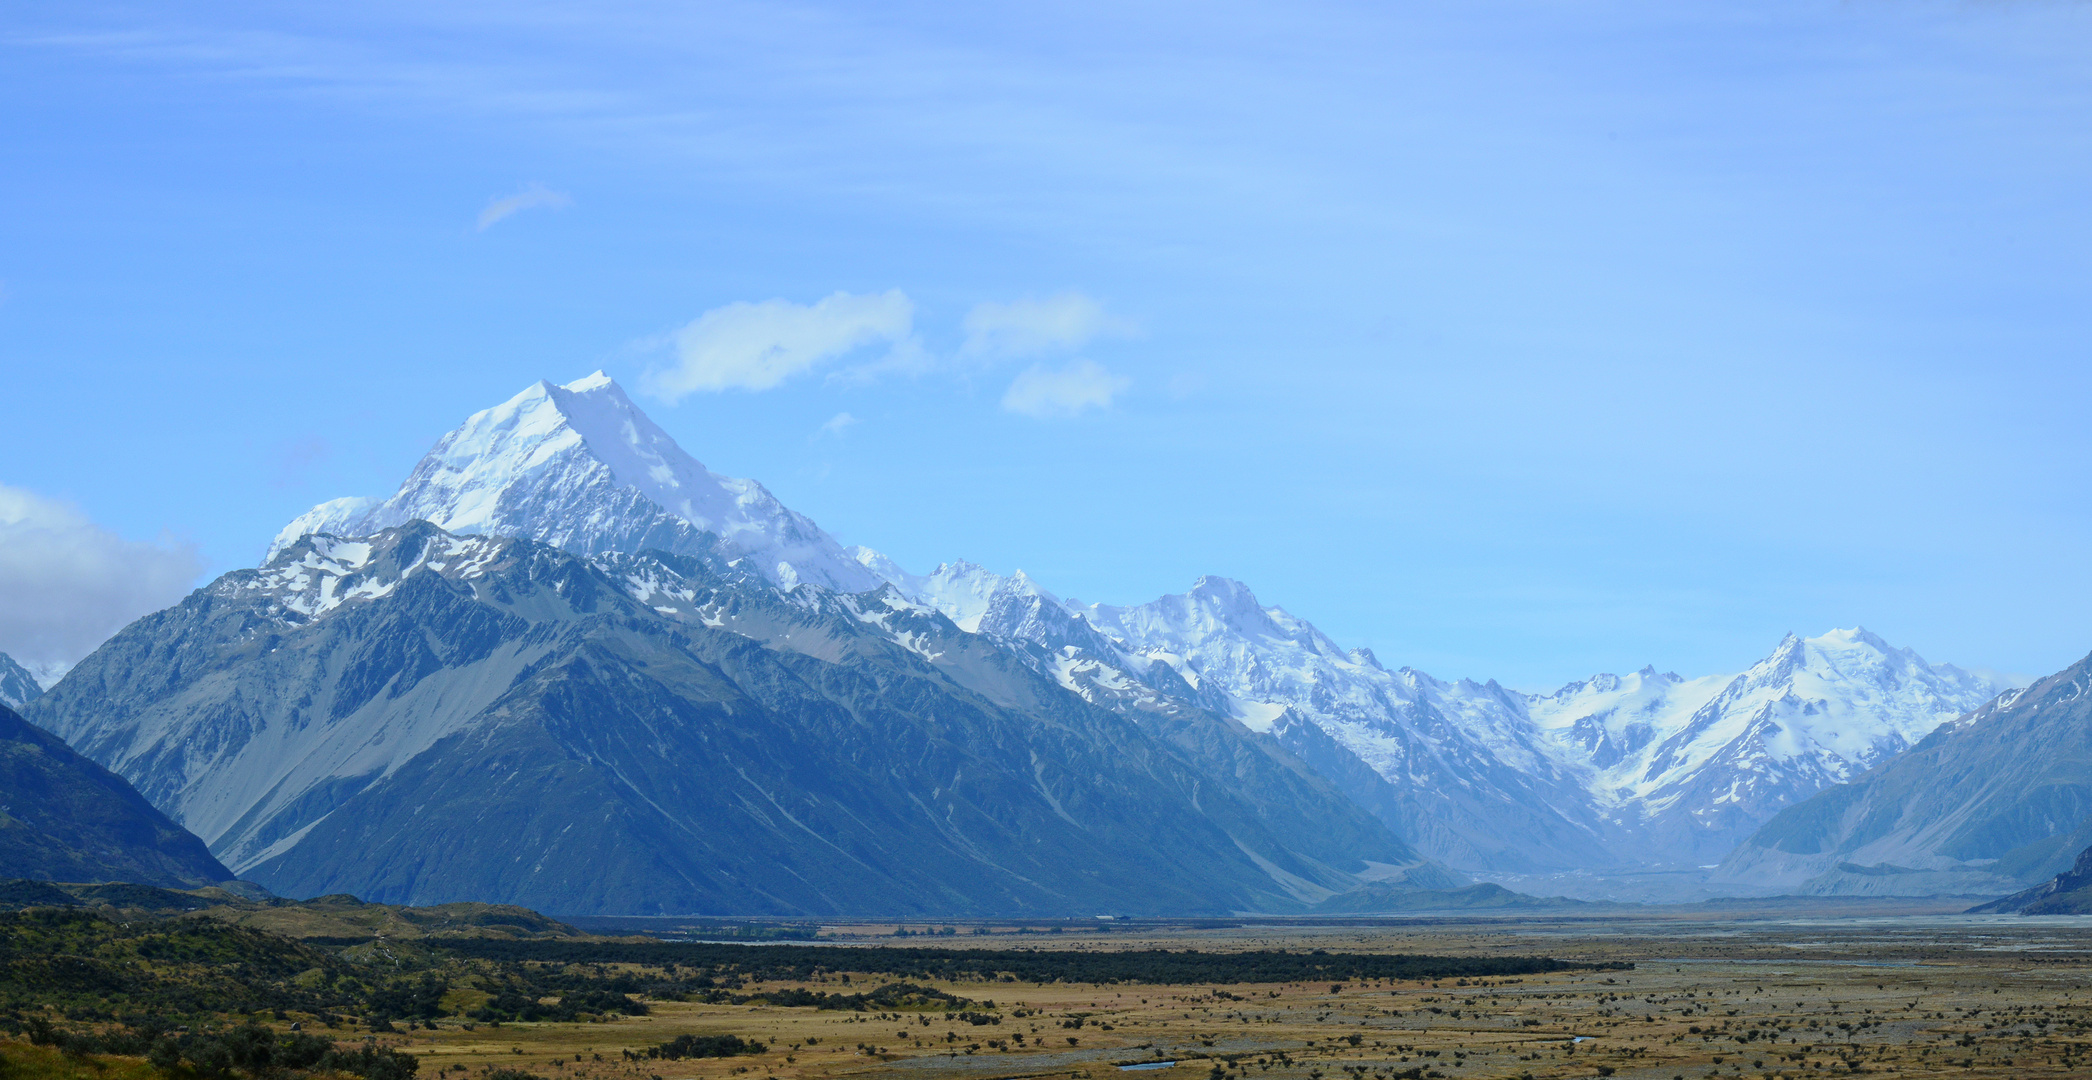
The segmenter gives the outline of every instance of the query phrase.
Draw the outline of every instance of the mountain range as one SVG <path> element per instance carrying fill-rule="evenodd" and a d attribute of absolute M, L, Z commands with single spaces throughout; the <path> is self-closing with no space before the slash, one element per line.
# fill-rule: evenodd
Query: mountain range
<path fill-rule="evenodd" d="M 359 540 L 311 535 L 122 631 L 33 705 L 37 719 L 125 775 L 208 841 L 243 876 L 289 896 L 345 892 L 382 902 L 424 904 L 488 897 L 571 914 L 675 912 L 964 914 L 1298 910 L 1376 879 L 1460 885 L 1268 740 L 1212 714 L 1161 709 L 1136 721 L 1068 695 L 1000 649 L 886 587 L 857 594 L 778 586 L 732 561 L 650 552 L 585 556 L 521 537 L 457 536 L 418 520 Z"/>
<path fill-rule="evenodd" d="M 2007 680 L 1928 662 L 1861 629 L 1783 640 L 1770 656 L 1739 675 L 1687 679 L 1646 669 L 1626 676 L 1599 675 L 1548 694 L 1519 693 L 1493 682 L 1444 681 L 1408 668 L 1389 671 L 1366 649 L 1344 650 L 1305 620 L 1260 603 L 1241 582 L 1204 577 L 1187 593 L 1132 607 L 1064 604 L 1020 574 L 1005 578 L 963 562 L 941 567 L 923 579 L 898 575 L 900 587 L 984 635 L 1048 649 L 1071 689 L 1098 698 L 1077 675 L 1135 684 L 1229 715 L 1276 738 L 1434 858 L 1466 871 L 1528 873 L 1577 869 L 1697 866 L 1718 859 L 1778 810 L 1902 751 L 1939 725 L 2011 687 Z"/>
<path fill-rule="evenodd" d="M 1140 606 L 1086 605 L 1057 597 L 1030 578 L 956 561 L 913 575 L 872 549 L 844 546 L 754 482 L 711 474 L 600 374 L 562 386 L 540 383 L 445 435 L 390 498 L 325 502 L 284 528 L 260 569 L 232 573 L 124 631 L 28 708 L 31 716 L 135 783 L 237 869 L 280 892 L 349 891 L 396 903 L 489 898 L 572 914 L 634 910 L 632 896 L 666 911 L 1304 910 L 1398 889 L 1448 889 L 1478 875 L 1665 870 L 1713 863 L 1782 810 L 1898 756 L 1938 727 L 2013 688 L 2010 680 L 1926 661 L 1859 628 L 1786 640 L 1741 674 L 1687 678 L 1646 668 L 1535 693 L 1386 666 L 1222 577 Z"/>

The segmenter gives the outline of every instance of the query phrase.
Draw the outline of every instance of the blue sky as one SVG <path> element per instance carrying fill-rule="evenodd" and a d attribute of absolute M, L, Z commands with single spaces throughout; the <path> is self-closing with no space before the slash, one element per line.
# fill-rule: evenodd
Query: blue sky
<path fill-rule="evenodd" d="M 209 574 L 252 563 L 281 523 L 324 497 L 388 493 L 439 433 L 532 382 L 608 370 L 691 452 L 719 472 L 756 477 L 845 541 L 878 547 L 914 569 L 962 556 L 1091 601 L 1136 602 L 1220 573 L 1392 663 L 1534 687 L 1648 663 L 1689 673 L 1740 669 L 1787 632 L 1862 624 L 1933 659 L 2043 674 L 2092 650 L 2087 357 L 2092 318 L 2092 6 L 2036 3 L 1482 3 L 1447 4 L 858 5 L 706 4 L 18 4 L 0 19 L 0 368 L 9 407 L 0 447 L 0 650 L 56 658 Z M 733 342 L 835 296 L 847 332 L 814 337 L 762 380 L 692 371 Z"/>

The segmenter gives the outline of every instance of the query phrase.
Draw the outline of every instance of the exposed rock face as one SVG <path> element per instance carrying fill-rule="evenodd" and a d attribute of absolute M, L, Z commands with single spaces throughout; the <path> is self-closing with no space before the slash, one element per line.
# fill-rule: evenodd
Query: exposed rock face
<path fill-rule="evenodd" d="M 120 633 L 35 705 L 38 718 L 137 783 L 250 878 L 292 897 L 343 892 L 386 903 L 505 901 L 562 914 L 651 913 L 965 914 L 1300 910 L 1373 879 L 1458 886 L 1270 740 L 1222 717 L 1179 706 L 1128 714 L 1085 702 L 1014 652 L 885 587 L 858 594 L 779 586 L 731 561 L 663 553 L 579 555 L 525 539 L 454 535 L 418 522 L 358 540 L 308 535 L 256 570 L 234 572 Z"/>
<path fill-rule="evenodd" d="M 0 707 L 18 709 L 41 694 L 43 689 L 29 671 L 5 653 L 0 653 Z"/>
<path fill-rule="evenodd" d="M 2080 853 L 2072 867 L 2048 881 L 2027 890 L 1971 909 L 1970 913 L 2081 914 L 2092 913 L 2092 846 Z"/>
<path fill-rule="evenodd" d="M 72 750 L 62 739 L 28 722 L 11 709 L 0 707 L 0 877 L 67 882 L 130 882 L 187 889 L 230 880 L 234 875 L 211 856 L 202 841 L 161 814 L 123 779 Z"/>

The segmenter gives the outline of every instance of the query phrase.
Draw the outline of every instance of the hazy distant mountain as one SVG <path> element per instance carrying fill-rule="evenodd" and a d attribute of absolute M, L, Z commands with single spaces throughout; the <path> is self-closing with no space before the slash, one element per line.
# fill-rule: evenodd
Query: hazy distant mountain
<path fill-rule="evenodd" d="M 1344 650 L 1305 620 L 1261 603 L 1238 581 L 1202 577 L 1188 593 L 1133 607 L 1064 604 L 1020 574 L 1009 578 L 960 562 L 918 578 L 874 565 L 966 628 L 1051 649 L 1065 682 L 1085 668 L 1225 714 L 1273 735 L 1432 857 L 1469 870 L 1526 872 L 1648 865 L 1695 865 L 1717 859 L 1777 810 L 1900 752 L 1942 722 L 1984 702 L 2009 684 L 1922 659 L 1861 629 L 1787 640 L 1742 675 L 1687 679 L 1646 669 L 1627 676 L 1601 675 L 1545 695 L 1520 694 L 1492 682 L 1443 681 L 1412 669 L 1387 670 L 1366 650 Z"/>
<path fill-rule="evenodd" d="M 1943 664 L 1929 664 L 1911 650 L 1896 648 L 1862 628 L 1803 639 L 1790 635 L 1766 658 L 1738 676 L 1687 680 L 1646 670 L 1624 680 L 1606 675 L 1529 701 L 1528 710 L 1540 727 L 1587 772 L 1589 789 L 1612 822 L 1627 831 L 1631 844 L 1691 865 L 1719 858 L 1775 812 L 1904 751 L 1938 726 L 2012 688 L 2008 682 Z"/>
<path fill-rule="evenodd" d="M 1723 879 L 1752 881 L 1809 892 L 1911 894 L 2006 892 L 2057 874 L 2092 840 L 2092 657 L 1940 727 L 1909 750 L 1845 784 L 1830 788 L 1776 815 L 1725 859 L 1718 873 Z"/>
<path fill-rule="evenodd" d="M 0 705 L 9 708 L 19 708 L 40 695 L 43 689 L 28 670 L 4 653 L 0 653 Z"/>
<path fill-rule="evenodd" d="M 927 601 L 945 604 L 988 636 L 1044 645 L 1064 682 L 1105 704 L 1114 685 L 1131 684 L 1234 717 L 1253 730 L 1268 732 L 1434 858 L 1465 867 L 1589 864 L 1608 860 L 1572 774 L 1500 721 L 1504 712 L 1444 710 L 1435 680 L 1414 671 L 1387 672 L 1366 652 L 1345 652 L 1309 624 L 1277 608 L 1265 608 L 1238 582 L 1208 576 L 1188 593 L 1132 608 L 1062 606 L 1029 582 L 993 587 L 985 570 L 943 567 L 919 588 Z M 977 612 L 956 598 L 988 596 Z"/>
<path fill-rule="evenodd" d="M 566 913 L 709 912 L 948 914 L 1296 910 L 1379 876 L 1457 885 L 1267 740 L 1207 714 L 1158 715 L 1138 721 L 1090 705 L 891 588 L 857 595 L 779 587 L 728 562 L 664 554 L 580 556 L 526 540 L 452 535 L 421 522 L 361 539 L 306 537 L 257 570 L 234 572 L 120 633 L 35 705 L 38 718 L 132 779 L 248 876 L 287 896 L 343 892 L 392 903 L 490 899 Z"/>
<path fill-rule="evenodd" d="M 72 882 L 120 881 L 181 888 L 231 881 L 233 875 L 210 855 L 203 842 L 156 810 L 124 780 L 72 750 L 59 737 L 28 722 L 12 710 L 0 706 L 0 877 Z"/>

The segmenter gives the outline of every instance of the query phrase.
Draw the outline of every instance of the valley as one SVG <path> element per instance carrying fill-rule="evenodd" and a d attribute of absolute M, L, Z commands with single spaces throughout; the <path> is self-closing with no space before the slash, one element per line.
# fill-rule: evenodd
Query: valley
<path fill-rule="evenodd" d="M 298 1021 L 334 1040 L 412 1055 L 420 1077 L 489 1077 L 504 1069 L 553 1080 L 783 1080 L 1061 1077 L 1078 1080 L 1151 1072 L 1173 1080 L 1393 1080 L 1400 1077 L 1787 1077 L 1840 1075 L 2001 1077 L 2074 1075 L 2092 1055 L 2092 939 L 2077 919 L 1963 915 L 1936 901 L 1844 901 L 1812 909 L 1789 905 L 1557 918 L 1141 921 L 1099 931 L 1066 924 L 979 923 L 897 940 L 898 923 L 820 923 L 819 945 L 727 946 L 494 931 L 450 943 L 479 942 L 513 957 L 483 969 L 433 935 L 380 952 L 329 938 L 324 946 L 368 980 L 442 972 L 448 988 L 427 1019 L 359 1026 L 349 1014 L 261 1016 L 278 1030 Z M 555 1007 L 554 983 L 639 986 L 644 1015 L 594 1014 L 575 1019 L 486 1021 L 473 970 L 534 972 Z M 1066 970 L 1077 977 L 1040 981 L 1006 973 L 929 979 L 905 972 L 942 949 L 973 964 L 983 948 L 1001 951 L 1011 972 Z M 1216 979 L 1126 979 L 1120 959 L 1160 950 L 1209 958 Z M 1316 979 L 1227 976 L 1226 957 L 1262 964 L 1279 953 L 1330 967 Z M 1442 956 L 1438 977 L 1376 976 L 1365 960 Z M 688 1035 L 682 1046 L 739 1046 L 730 1056 L 663 1058 L 658 1050 Z M 1529 955 L 1597 968 L 1500 974 Z M 676 993 L 703 972 L 717 989 Z M 1464 963 L 1499 973 L 1459 975 Z M 842 1006 L 797 1005 L 833 996 Z"/>
<path fill-rule="evenodd" d="M 0 1080 L 1769 1080 L 2092 1077 L 2092 463 L 2088 190 L 2092 4 L 575 4 L 87 4 L 10 5 L 9 252 L 0 263 L 0 352 L 10 377 L 0 467 Z"/>
<path fill-rule="evenodd" d="M 578 915 L 721 913 L 837 918 L 878 911 L 934 918 L 1029 912 L 1350 914 L 1498 904 L 1496 889 L 1607 902 L 1678 902 L 1739 895 L 2002 895 L 2068 867 L 2091 807 L 2073 780 L 1985 819 L 2020 822 L 1973 840 L 1910 829 L 1846 842 L 1826 797 L 1900 762 L 1946 726 L 2013 701 L 2024 680 L 1932 662 L 1858 627 L 1784 640 L 1737 674 L 1603 673 L 1542 694 L 1385 665 L 1226 577 L 1201 576 L 1188 591 L 1125 607 L 1064 599 L 1029 577 L 953 560 L 916 575 L 869 547 L 847 547 L 754 481 L 713 474 L 600 373 L 561 386 L 541 381 L 442 435 L 390 497 L 331 499 L 282 528 L 260 567 L 232 571 L 119 632 L 48 687 L 2 670 L 26 717 L 131 784 L 240 877 L 289 896 L 344 892 L 395 903 L 504 902 Z M 2079 761 L 2053 692 L 2009 713 L 2051 734 L 2066 772 Z"/>

